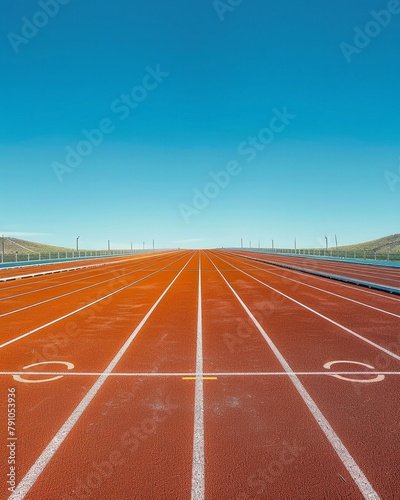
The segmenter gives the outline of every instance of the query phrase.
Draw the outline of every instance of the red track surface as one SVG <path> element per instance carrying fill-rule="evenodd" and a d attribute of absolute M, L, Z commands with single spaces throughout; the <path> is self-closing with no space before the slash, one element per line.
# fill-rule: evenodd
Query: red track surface
<path fill-rule="evenodd" d="M 0 445 L 0 498 L 7 498 L 14 439 L 7 427 L 7 392 L 15 387 L 16 489 L 10 498 L 53 499 L 283 499 L 400 498 L 399 439 L 400 341 L 400 298 L 252 261 L 221 251 L 182 251 L 116 261 L 102 266 L 0 284 L 0 425 L 2 429 Z"/>
<path fill-rule="evenodd" d="M 240 255 L 245 255 L 250 257 L 263 259 L 280 264 L 284 264 L 301 268 L 355 279 L 396 288 L 400 288 L 400 267 L 390 267 L 374 265 L 370 262 L 367 264 L 363 264 L 322 259 L 292 256 L 288 256 L 250 252 L 234 252 Z"/>

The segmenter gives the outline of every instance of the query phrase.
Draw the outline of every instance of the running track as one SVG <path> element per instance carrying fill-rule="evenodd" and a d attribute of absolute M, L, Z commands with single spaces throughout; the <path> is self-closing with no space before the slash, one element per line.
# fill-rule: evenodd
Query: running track
<path fill-rule="evenodd" d="M 280 265 L 286 265 L 319 272 L 326 273 L 332 275 L 345 277 L 395 288 L 400 287 L 400 266 L 390 267 L 390 263 L 384 263 L 387 265 L 376 265 L 371 261 L 366 261 L 362 264 L 358 263 L 352 263 L 348 261 L 316 259 L 308 257 L 301 257 L 293 255 L 288 256 L 273 254 L 266 254 L 258 252 L 237 252 L 238 255 L 242 255 L 253 258 L 262 259 Z"/>
<path fill-rule="evenodd" d="M 0 433 L 1 498 L 41 500 L 102 499 L 193 499 L 400 499 L 400 409 L 400 297 L 245 259 L 240 255 L 222 251 L 180 251 L 111 260 L 100 266 L 0 283 Z M 7 425 L 7 393 L 15 388 L 16 407 L 15 436 L 10 438 Z M 12 446 L 15 442 L 16 486 L 14 493 L 7 490 L 8 456 L 14 457 Z"/>

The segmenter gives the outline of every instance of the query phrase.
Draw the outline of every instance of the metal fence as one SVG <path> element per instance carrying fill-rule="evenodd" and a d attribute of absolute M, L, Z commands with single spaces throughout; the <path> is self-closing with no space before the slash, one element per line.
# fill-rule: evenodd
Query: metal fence
<path fill-rule="evenodd" d="M 362 251 L 326 249 L 295 249 L 249 248 L 242 248 L 242 250 L 257 252 L 285 254 L 304 256 L 327 257 L 342 259 L 370 260 L 394 262 L 400 261 L 400 253 L 396 252 L 368 251 L 369 250 Z"/>
<path fill-rule="evenodd" d="M 115 256 L 132 255 L 153 252 L 156 250 L 144 249 L 138 250 L 116 250 L 78 251 L 45 252 L 35 253 L 22 253 L 16 252 L 12 254 L 6 254 L 0 253 L 0 263 L 31 262 L 36 262 L 53 260 L 55 261 L 60 260 L 95 258 Z"/>

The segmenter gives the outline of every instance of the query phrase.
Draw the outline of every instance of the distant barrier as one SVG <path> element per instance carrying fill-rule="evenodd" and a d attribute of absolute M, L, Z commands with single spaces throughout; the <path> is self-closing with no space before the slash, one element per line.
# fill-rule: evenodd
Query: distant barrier
<path fill-rule="evenodd" d="M 27 262 L 38 263 L 42 261 L 60 261 L 81 259 L 117 256 L 132 255 L 153 252 L 157 250 L 150 249 L 139 249 L 137 250 L 118 250 L 76 251 L 47 252 L 35 253 L 21 253 L 17 252 L 12 254 L 0 254 L 0 263 L 25 263 Z"/>
<path fill-rule="evenodd" d="M 379 261 L 396 262 L 400 262 L 400 253 L 392 252 L 364 251 L 343 250 L 325 249 L 295 249 L 249 248 L 236 248 L 236 250 L 244 250 L 246 251 L 272 253 L 287 255 L 291 255 L 321 257 L 344 259 Z"/>

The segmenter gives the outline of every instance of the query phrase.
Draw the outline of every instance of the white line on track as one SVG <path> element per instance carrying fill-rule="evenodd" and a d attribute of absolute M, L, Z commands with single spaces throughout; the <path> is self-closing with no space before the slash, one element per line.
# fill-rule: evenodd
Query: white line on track
<path fill-rule="evenodd" d="M 219 259 L 226 263 L 236 270 L 245 275 L 264 286 L 272 290 L 278 294 L 284 297 L 316 315 L 359 339 L 368 344 L 385 353 L 395 359 L 400 361 L 400 356 L 368 339 L 341 324 L 322 314 L 308 306 L 300 302 L 271 286 L 258 279 L 246 272 L 238 268 L 232 264 L 219 257 Z M 220 271 L 216 268 L 218 272 Z"/>
<path fill-rule="evenodd" d="M 54 273 L 50 276 L 43 276 L 41 272 L 41 274 L 37 280 L 28 279 L 20 280 L 14 280 L 17 284 L 12 284 L 9 282 L 0 282 L 0 295 L 4 292 L 8 292 L 10 290 L 21 289 L 37 284 L 50 283 L 57 280 L 63 277 L 57 275 L 61 273 Z M 119 260 L 121 261 L 111 261 L 107 263 L 102 264 L 102 266 L 106 266 L 110 265 L 115 266 L 120 263 L 128 262 L 135 263 L 139 263 L 144 260 L 145 256 L 144 256 L 139 259 L 134 258 Z M 71 277 L 80 275 L 81 276 L 86 273 L 90 273 L 92 269 L 84 267 L 82 268 L 77 268 L 76 272 L 71 270 L 69 276 Z M 161 254 L 154 254 L 153 257 L 161 257 Z M 166 255 L 172 252 L 165 252 Z M 80 272 L 84 270 L 84 273 Z"/>
<path fill-rule="evenodd" d="M 142 373 L 124 372 L 114 372 L 109 374 L 109 377 L 185 377 L 257 377 L 280 376 L 321 376 L 344 375 L 400 375 L 400 371 L 350 371 L 300 372 L 292 372 L 288 373 L 283 371 L 281 372 L 207 372 L 203 373 L 183 372 L 146 372 Z M 11 376 L 15 375 L 36 376 L 62 376 L 93 377 L 102 375 L 102 372 L 69 372 L 46 371 L 42 372 L 32 371 L 1 371 L 0 376 Z"/>
<path fill-rule="evenodd" d="M 84 412 L 108 378 L 110 374 L 132 343 L 135 338 L 158 305 L 192 259 L 193 255 L 192 256 L 171 282 L 138 325 L 123 345 L 107 367 L 66 421 L 21 481 L 9 498 L 9 500 L 20 500 L 24 498 L 41 474 L 68 435 Z"/>
<path fill-rule="evenodd" d="M 386 292 L 376 292 L 356 285 L 352 285 L 348 283 L 337 281 L 332 282 L 332 284 L 355 291 L 359 293 L 370 295 L 386 300 L 400 302 L 400 298 L 395 296 L 394 297 L 390 295 Z M 249 256 L 247 257 L 237 254 L 233 252 L 223 252 L 225 256 L 230 256 L 241 257 L 246 260 L 255 260 L 255 258 Z M 318 281 L 327 282 L 327 278 L 322 277 L 317 275 L 308 274 L 309 277 L 314 279 Z M 298 270 L 294 269 L 285 268 L 286 271 L 303 276 L 305 273 Z M 265 261 L 264 264 L 275 268 L 277 267 L 269 262 Z"/>
<path fill-rule="evenodd" d="M 313 270 L 332 270 L 338 272 L 344 271 L 353 273 L 357 276 L 375 277 L 382 278 L 382 272 L 384 273 L 384 277 L 391 281 L 397 281 L 398 283 L 400 269 L 386 266 L 376 266 L 368 264 L 352 263 L 345 263 L 341 261 L 332 261 L 300 257 L 298 257 L 293 256 L 282 256 L 282 259 L 276 260 L 274 262 L 294 263 L 295 261 L 299 265 L 303 265 L 307 263 L 312 265 L 314 264 Z"/>
<path fill-rule="evenodd" d="M 203 386 L 203 351 L 202 338 L 203 334 L 202 329 L 202 299 L 201 276 L 201 255 L 199 251 L 198 287 L 197 339 L 196 358 L 196 371 L 195 394 L 194 425 L 193 451 L 192 472 L 192 481 L 191 500 L 203 500 L 205 496 L 204 457 L 204 409 Z"/>
<path fill-rule="evenodd" d="M 64 286 L 102 276 L 109 274 L 122 272 L 126 270 L 126 264 L 123 264 L 123 266 L 113 266 L 112 268 L 100 273 L 98 272 L 94 274 L 67 281 L 53 285 L 42 287 L 44 288 L 38 288 L 21 293 L 4 297 L 0 297 L 0 301 L 4 301 L 32 294 L 41 292 L 47 290 Z M 154 261 L 151 265 L 138 269 L 133 268 L 135 271 L 139 271 L 147 269 L 153 265 L 154 265 Z M 132 259 L 131 264 L 142 264 L 137 260 L 133 261 Z M 114 279 L 118 279 L 118 278 L 123 275 L 114 276 Z M 82 276 L 82 272 L 78 275 Z M 89 269 L 88 273 L 92 272 Z"/>
<path fill-rule="evenodd" d="M 290 366 L 257 320 L 246 305 L 216 266 L 210 258 L 210 260 L 215 268 L 248 315 L 269 346 L 284 370 L 291 375 L 290 379 L 299 394 L 307 406 L 320 428 L 327 438 L 341 461 L 346 468 L 366 500 L 379 500 L 379 496 L 336 433 L 318 407 L 299 379 L 294 373 Z"/>
<path fill-rule="evenodd" d="M 152 276 L 160 272 L 183 258 L 184 257 L 180 257 L 179 259 L 148 275 L 119 289 L 81 307 L 54 320 L 12 339 L 0 345 L 0 349 L 5 347 L 37 332 L 60 321 L 92 306 L 126 289 L 131 287 L 136 284 L 147 279 Z"/>
<path fill-rule="evenodd" d="M 104 266 L 108 265 L 112 263 L 117 263 L 127 261 L 133 259 L 124 259 L 120 260 L 108 262 L 104 262 L 92 264 L 88 264 L 80 266 L 76 266 L 71 268 L 63 268 L 53 269 L 46 271 L 40 271 L 36 273 L 32 273 L 23 275 L 12 275 L 5 277 L 0 278 L 0 283 L 34 277 L 39 277 L 44 275 L 55 274 L 59 273 L 91 268 L 96 267 Z M 38 266 L 44 266 L 47 264 L 35 264 Z M 3 268 L 3 270 L 9 270 L 14 268 Z M 47 265 L 53 265 L 48 263 Z"/>
<path fill-rule="evenodd" d="M 139 269 L 135 269 L 127 273 L 118 275 L 118 276 L 89 285 L 57 296 L 14 310 L 10 311 L 6 313 L 0 314 L 0 318 L 4 317 L 33 308 L 37 306 L 41 305 L 81 292 L 101 285 L 107 283 L 117 280 L 136 273 L 145 269 L 152 267 L 153 264 L 151 264 L 145 268 Z"/>
<path fill-rule="evenodd" d="M 384 310 L 344 296 L 326 290 L 303 282 L 268 270 L 267 269 L 250 264 L 246 264 L 253 268 L 269 274 L 271 274 L 284 279 L 290 281 L 297 283 L 303 286 L 311 288 L 316 290 L 342 299 L 348 301 L 352 302 L 357 304 L 377 311 L 385 314 L 400 318 L 400 315 Z"/>

